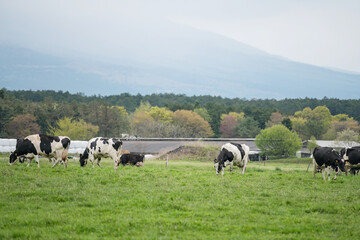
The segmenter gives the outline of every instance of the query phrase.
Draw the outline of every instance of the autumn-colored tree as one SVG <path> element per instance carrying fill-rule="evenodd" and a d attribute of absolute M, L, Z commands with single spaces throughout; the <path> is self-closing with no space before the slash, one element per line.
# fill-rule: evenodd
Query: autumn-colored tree
<path fill-rule="evenodd" d="M 71 138 L 69 139 L 76 140 L 82 140 L 86 141 L 94 137 L 98 133 L 99 129 L 99 127 L 85 122 L 84 120 L 80 119 L 79 121 L 73 120 L 69 117 L 65 117 L 65 118 L 58 120 L 56 126 L 50 128 L 48 133 L 52 135 L 59 136 L 67 136 Z"/>
<path fill-rule="evenodd" d="M 273 112 L 272 114 L 271 112 L 270 120 L 266 122 L 265 127 L 266 125 L 266 128 L 276 125 L 281 124 L 284 118 L 282 114 L 279 112 Z"/>
<path fill-rule="evenodd" d="M 214 135 L 213 131 L 211 129 L 210 124 L 206 121 L 198 114 L 192 111 L 188 110 L 178 110 L 174 112 L 173 118 L 174 124 L 179 126 L 183 129 L 184 133 L 184 137 L 210 137 Z"/>
<path fill-rule="evenodd" d="M 131 126 L 132 132 L 134 135 L 144 137 L 150 137 L 151 126 L 153 125 L 155 121 L 153 119 L 150 115 L 144 112 L 136 111 L 132 116 Z"/>
<path fill-rule="evenodd" d="M 5 125 L 5 132 L 7 133 L 7 137 L 10 138 L 18 138 L 28 136 L 28 135 L 40 133 L 40 126 L 37 124 L 36 119 L 33 115 L 27 114 L 21 114 L 12 119 L 10 122 Z"/>
<path fill-rule="evenodd" d="M 132 129 L 132 134 L 142 137 L 182 137 L 183 132 L 181 128 L 178 126 L 168 122 L 159 121 L 155 121 L 148 113 L 138 111 L 133 114 L 132 119 L 131 125 Z"/>
<path fill-rule="evenodd" d="M 242 112 L 240 113 L 234 112 L 230 112 L 227 114 L 222 114 L 221 116 L 221 120 L 222 120 L 226 119 L 224 118 L 230 115 L 231 116 L 237 121 L 238 121 L 244 118 L 245 116 L 246 115 Z"/>
<path fill-rule="evenodd" d="M 237 132 L 235 129 L 235 127 L 238 122 L 233 116 L 229 115 L 225 115 L 221 122 L 220 126 L 220 130 L 221 137 L 226 138 L 236 137 L 237 136 Z"/>

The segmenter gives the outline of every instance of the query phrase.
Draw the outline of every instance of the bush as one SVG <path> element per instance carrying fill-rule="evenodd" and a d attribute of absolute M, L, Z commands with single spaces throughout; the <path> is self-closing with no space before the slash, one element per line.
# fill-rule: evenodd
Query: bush
<path fill-rule="evenodd" d="M 286 157 L 295 155 L 296 151 L 300 149 L 302 145 L 301 139 L 299 137 L 296 132 L 291 132 L 289 129 L 282 125 L 275 125 L 271 127 L 263 130 L 257 135 L 255 139 L 255 143 L 264 154 L 268 155 L 281 157 L 284 156 Z"/>

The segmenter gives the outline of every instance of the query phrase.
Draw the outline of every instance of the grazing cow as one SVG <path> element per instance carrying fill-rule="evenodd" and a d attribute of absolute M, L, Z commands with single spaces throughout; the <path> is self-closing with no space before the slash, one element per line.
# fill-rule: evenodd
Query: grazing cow
<path fill-rule="evenodd" d="M 347 174 L 350 168 L 350 173 L 355 174 L 353 175 L 358 174 L 360 167 L 360 146 L 355 146 L 357 147 L 346 148 L 342 148 L 340 152 L 340 154 L 342 158 L 345 162 L 345 173 Z"/>
<path fill-rule="evenodd" d="M 94 169 L 95 163 L 95 159 L 97 159 L 97 164 L 100 168 L 101 167 L 100 163 L 101 159 L 101 157 L 110 157 L 113 159 L 114 163 L 114 169 L 116 170 L 118 166 L 118 162 L 120 158 L 122 147 L 122 141 L 116 138 L 111 138 L 95 137 L 97 138 L 92 138 L 88 143 L 86 148 L 83 154 L 80 154 L 80 166 L 85 166 L 87 163 L 87 159 L 89 159 L 92 163 Z"/>
<path fill-rule="evenodd" d="M 118 165 L 121 163 L 124 166 L 128 164 L 138 166 L 136 167 L 140 167 L 143 166 L 144 162 L 144 155 L 140 154 L 128 153 L 121 155 L 119 164 Z"/>
<path fill-rule="evenodd" d="M 339 167 L 341 171 L 345 171 L 344 164 L 338 152 L 332 148 L 330 147 L 316 147 L 313 152 L 314 178 L 316 178 L 316 174 L 321 168 L 321 170 L 324 182 L 326 180 L 325 176 L 325 172 L 326 170 L 328 177 L 329 182 L 330 180 L 330 176 L 331 172 L 335 170 L 335 175 L 333 179 L 335 180 L 339 169 Z"/>
<path fill-rule="evenodd" d="M 218 156 L 214 161 L 214 166 L 216 170 L 216 174 L 218 175 L 220 171 L 222 171 L 222 175 L 224 175 L 224 169 L 228 163 L 229 165 L 230 163 L 230 172 L 232 173 L 234 163 L 238 167 L 242 168 L 242 175 L 243 173 L 244 175 L 247 164 L 249 161 L 249 148 L 248 146 L 244 144 L 230 143 L 225 143 L 221 148 L 221 150 Z"/>
<path fill-rule="evenodd" d="M 28 159 L 29 161 L 27 166 L 29 166 L 34 157 L 36 161 L 39 168 L 40 167 L 39 162 L 38 155 L 43 156 L 47 158 L 55 158 L 56 160 L 52 167 L 55 167 L 60 161 L 64 161 L 64 167 L 67 168 L 67 155 L 71 141 L 69 137 L 63 136 L 52 136 L 41 134 L 37 134 L 33 135 L 30 135 L 24 138 L 17 139 L 16 150 L 10 155 L 9 164 L 13 165 L 20 156 L 20 161 L 24 161 L 24 157 Z"/>

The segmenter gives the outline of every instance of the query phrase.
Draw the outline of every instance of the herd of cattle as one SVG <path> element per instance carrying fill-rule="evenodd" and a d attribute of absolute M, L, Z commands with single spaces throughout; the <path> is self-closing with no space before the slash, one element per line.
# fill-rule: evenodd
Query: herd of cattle
<path fill-rule="evenodd" d="M 12 166 L 18 158 L 22 162 L 28 159 L 28 167 L 34 157 L 39 167 L 39 155 L 47 158 L 51 161 L 53 157 L 55 160 L 52 167 L 55 167 L 59 162 L 63 163 L 66 169 L 68 159 L 67 155 L 71 141 L 69 137 L 63 136 L 52 136 L 41 134 L 35 134 L 23 138 L 17 139 L 16 150 L 10 154 L 9 163 Z M 323 180 L 325 180 L 325 172 L 330 180 L 331 172 L 335 173 L 334 180 L 340 172 L 358 174 L 360 167 L 360 146 L 356 147 L 346 148 L 341 149 L 340 153 L 334 149 L 329 147 L 316 147 L 313 152 L 314 178 L 316 173 L 321 171 L 323 176 Z M 100 168 L 100 162 L 102 157 L 110 157 L 114 162 L 115 171 L 121 163 L 124 166 L 128 164 L 138 166 L 143 166 L 144 160 L 144 155 L 129 153 L 122 154 L 122 140 L 115 138 L 109 138 L 97 137 L 89 140 L 84 152 L 79 157 L 80 166 L 86 166 L 88 158 L 91 162 L 93 167 L 95 166 L 95 160 L 97 160 L 97 164 Z M 226 143 L 221 148 L 219 155 L 214 161 L 214 167 L 216 170 L 216 174 L 222 173 L 224 176 L 224 168 L 230 164 L 230 172 L 232 172 L 234 164 L 242 169 L 242 174 L 244 174 L 249 158 L 249 148 L 246 144 Z"/>
<path fill-rule="evenodd" d="M 48 158 L 50 162 L 53 157 L 55 161 L 52 167 L 54 167 L 61 161 L 66 169 L 68 159 L 67 155 L 71 141 L 69 137 L 63 136 L 50 136 L 42 134 L 34 134 L 36 135 L 31 135 L 24 138 L 17 139 L 16 150 L 10 154 L 9 163 L 12 166 L 18 158 L 21 163 L 28 159 L 28 167 L 34 158 L 40 168 L 38 155 Z M 83 154 L 80 154 L 80 166 L 86 166 L 88 158 L 92 162 L 93 168 L 95 164 L 95 160 L 97 160 L 97 164 L 100 168 L 100 162 L 102 157 L 109 157 L 113 159 L 114 163 L 114 169 L 116 170 L 120 164 L 124 165 L 131 164 L 129 165 L 143 166 L 144 155 L 129 153 L 121 154 L 122 148 L 122 141 L 116 138 L 107 138 L 97 137 L 90 140 L 87 145 Z"/>

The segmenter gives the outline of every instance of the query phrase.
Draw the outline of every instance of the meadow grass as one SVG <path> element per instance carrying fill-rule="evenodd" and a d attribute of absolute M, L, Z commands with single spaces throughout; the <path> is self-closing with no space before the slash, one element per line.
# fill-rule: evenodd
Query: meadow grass
<path fill-rule="evenodd" d="M 212 163 L 189 160 L 171 160 L 165 169 L 165 161 L 147 160 L 143 168 L 129 167 L 122 167 L 115 171 L 110 160 L 102 161 L 102 168 L 97 167 L 93 169 L 89 164 L 81 169 L 79 163 L 70 161 L 68 168 L 64 169 L 62 165 L 52 169 L 47 160 L 42 160 L 39 170 L 34 162 L 29 168 L 24 164 L 7 165 L 8 159 L 1 158 L 0 163 L 0 239 L 7 239 L 238 239 L 358 239 L 360 235 L 360 176 L 341 176 L 335 181 L 322 181 L 320 173 L 314 181 L 311 169 L 306 173 L 309 158 L 298 162 L 287 160 L 260 162 L 251 162 L 244 176 L 240 174 L 240 169 L 235 168 L 233 175 L 226 169 L 224 176 L 216 176 Z"/>

